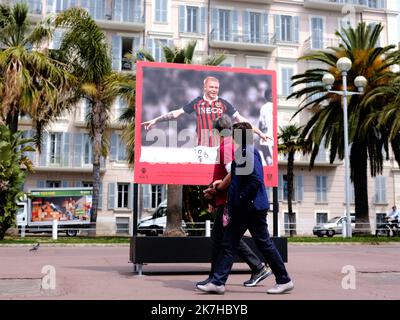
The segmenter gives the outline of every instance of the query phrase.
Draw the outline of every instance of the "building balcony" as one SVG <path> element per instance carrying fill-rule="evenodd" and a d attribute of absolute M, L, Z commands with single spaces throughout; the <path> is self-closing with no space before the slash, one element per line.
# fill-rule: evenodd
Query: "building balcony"
<path fill-rule="evenodd" d="M 93 165 L 87 161 L 86 162 L 84 157 L 76 157 L 71 154 L 64 156 L 63 155 L 52 157 L 51 158 L 49 154 L 45 157 L 36 153 L 35 154 L 29 153 L 28 154 L 33 164 L 35 172 L 93 172 Z M 105 160 L 102 156 L 100 163 L 100 171 L 105 173 Z"/>
<path fill-rule="evenodd" d="M 96 19 L 97 24 L 102 28 L 109 30 L 117 30 L 133 32 L 140 32 L 145 30 L 145 25 L 144 16 L 142 12 L 136 12 L 133 14 L 125 17 L 116 16 L 114 13 L 106 14 L 104 18 L 100 19 Z"/>
<path fill-rule="evenodd" d="M 356 12 L 361 12 L 368 8 L 368 0 L 304 0 L 304 7 L 310 9 L 316 9 L 330 11 L 337 11 L 341 12 L 344 6 L 352 6 L 355 8 Z"/>
<path fill-rule="evenodd" d="M 340 160 L 336 159 L 332 164 L 329 161 L 329 151 L 327 150 L 320 150 L 314 162 L 314 167 L 337 167 L 343 164 L 344 163 Z M 296 166 L 309 166 L 311 157 L 312 156 L 308 154 L 304 155 L 300 153 L 296 153 L 295 155 L 294 164 Z M 287 165 L 287 156 L 283 155 L 284 154 L 279 154 L 278 157 L 278 163 L 282 165 Z"/>
<path fill-rule="evenodd" d="M 261 33 L 258 35 L 251 35 L 238 32 L 236 33 L 223 33 L 217 29 L 213 29 L 210 35 L 210 47 L 216 48 L 231 49 L 251 51 L 268 52 L 272 52 L 276 47 L 276 39 L 274 34 L 265 34 Z"/>
<path fill-rule="evenodd" d="M 332 51 L 331 48 L 334 47 L 338 47 L 340 43 L 340 39 L 336 37 L 324 37 L 319 39 L 311 36 L 304 43 L 303 48 L 303 52 L 306 53 L 311 53 L 319 51 Z"/>

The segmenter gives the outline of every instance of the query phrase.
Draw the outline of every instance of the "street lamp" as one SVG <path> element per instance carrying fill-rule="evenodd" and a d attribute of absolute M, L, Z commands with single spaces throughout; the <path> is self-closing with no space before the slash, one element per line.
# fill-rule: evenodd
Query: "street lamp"
<path fill-rule="evenodd" d="M 325 85 L 328 91 L 328 92 L 337 94 L 342 96 L 344 124 L 344 151 L 345 173 L 345 181 L 346 215 L 346 224 L 342 224 L 343 227 L 342 236 L 352 238 L 350 210 L 350 177 L 349 154 L 348 127 L 347 96 L 358 95 L 363 94 L 368 80 L 363 76 L 359 76 L 355 79 L 354 84 L 358 88 L 358 92 L 347 91 L 347 74 L 352 66 L 352 62 L 348 57 L 343 57 L 338 60 L 336 65 L 342 76 L 343 90 L 341 91 L 333 91 L 331 89 L 335 81 L 335 78 L 332 74 L 328 73 L 323 76 L 322 81 Z"/>

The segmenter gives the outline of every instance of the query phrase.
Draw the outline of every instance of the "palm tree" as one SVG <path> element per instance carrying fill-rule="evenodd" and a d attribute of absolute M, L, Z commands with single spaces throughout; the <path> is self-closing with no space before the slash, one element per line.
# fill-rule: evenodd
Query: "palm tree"
<path fill-rule="evenodd" d="M 185 234 L 181 227 L 182 213 L 182 196 L 183 190 L 181 185 L 169 185 L 167 193 L 167 225 L 164 234 L 166 236 L 184 236 Z M 163 47 L 165 62 L 170 63 L 192 64 L 194 60 L 194 54 L 197 43 L 197 41 L 191 41 L 183 48 L 170 48 L 166 46 Z M 124 135 L 130 164 L 133 165 L 133 157 L 132 150 L 134 150 L 134 118 L 134 107 L 132 103 L 121 117 L 129 123 L 124 131 Z M 205 65 L 219 65 L 225 58 L 224 54 L 207 57 L 202 64 Z M 144 50 L 138 50 L 135 57 L 135 61 L 140 60 L 145 60 L 154 62 L 155 60 L 150 53 Z M 134 96 L 133 92 L 130 96 Z"/>
<path fill-rule="evenodd" d="M 289 220 L 290 226 L 293 221 L 293 211 L 292 207 L 293 191 L 294 169 L 294 156 L 296 152 L 304 151 L 303 153 L 307 152 L 308 144 L 300 135 L 302 128 L 294 124 L 284 127 L 280 127 L 279 131 L 278 139 L 280 143 L 278 145 L 278 151 L 286 156 L 287 156 L 287 172 L 286 176 L 287 182 L 287 194 L 288 210 Z M 290 235 L 293 236 L 295 231 L 290 228 Z"/>
<path fill-rule="evenodd" d="M 340 38 L 341 43 L 338 47 L 330 48 L 332 52 L 321 51 L 311 55 L 301 57 L 300 60 L 314 61 L 324 64 L 324 67 L 306 70 L 306 72 L 293 77 L 293 86 L 302 85 L 306 86 L 294 92 L 288 98 L 305 98 L 303 105 L 296 114 L 308 108 L 312 108 L 313 114 L 301 134 L 312 143 L 312 153 L 310 163 L 312 168 L 320 146 L 324 143 L 323 147 L 330 148 L 330 163 L 334 161 L 337 155 L 341 160 L 344 156 L 343 121 L 343 114 L 340 96 L 326 92 L 321 80 L 324 74 L 328 72 L 334 75 L 336 80 L 333 86 L 333 90 L 342 90 L 341 72 L 336 68 L 336 61 L 343 56 L 351 59 L 353 63 L 352 69 L 348 73 L 349 90 L 353 91 L 357 90 L 353 84 L 356 76 L 363 75 L 368 79 L 367 93 L 375 88 L 387 85 L 391 78 L 391 67 L 397 63 L 393 56 L 388 54 L 395 46 L 377 47 L 379 36 L 383 28 L 380 24 L 373 26 L 361 23 L 355 28 L 343 29 L 335 34 Z M 383 105 L 380 101 L 366 104 L 361 102 L 366 98 L 363 96 L 352 96 L 349 100 L 348 116 L 349 122 L 349 140 L 352 145 L 350 155 L 351 178 L 354 183 L 355 197 L 356 228 L 366 232 L 370 231 L 368 205 L 367 174 L 368 160 L 370 165 L 370 172 L 373 177 L 382 172 L 383 159 L 382 147 L 387 141 L 387 132 L 371 123 L 367 130 L 362 131 L 370 113 L 382 109 Z"/>
<path fill-rule="evenodd" d="M 46 49 L 41 49 L 46 42 L 51 40 L 54 30 L 50 19 L 41 21 L 33 27 L 28 18 L 28 5 L 19 3 L 12 7 L 5 5 L 0 5 L 0 47 L 4 50 L 0 51 L 0 121 L 5 122 L 14 133 L 18 130 L 18 119 L 21 114 L 28 114 L 32 119 L 37 131 L 37 145 L 40 146 L 40 138 L 43 127 L 71 105 L 63 103 L 63 99 L 70 94 L 70 89 L 74 83 L 74 79 L 61 63 L 51 58 Z"/>
<path fill-rule="evenodd" d="M 92 222 L 96 223 L 97 217 L 100 182 L 100 162 L 101 156 L 106 156 L 108 151 L 108 143 L 106 139 L 105 134 L 110 118 L 110 108 L 120 91 L 122 86 L 127 84 L 128 76 L 119 74 L 112 71 L 107 41 L 105 34 L 85 10 L 80 8 L 72 8 L 59 14 L 56 19 L 56 26 L 62 28 L 66 29 L 60 48 L 60 55 L 64 61 L 69 62 L 69 67 L 72 73 L 79 77 L 80 81 L 76 88 L 76 97 L 85 99 L 88 103 L 90 110 L 86 119 L 92 144 L 93 164 L 93 205 Z"/>

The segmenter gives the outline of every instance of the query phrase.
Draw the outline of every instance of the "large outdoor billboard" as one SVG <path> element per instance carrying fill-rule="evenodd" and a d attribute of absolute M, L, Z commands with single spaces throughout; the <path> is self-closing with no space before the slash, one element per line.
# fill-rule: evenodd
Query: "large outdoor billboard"
<path fill-rule="evenodd" d="M 91 220 L 92 204 L 92 189 L 86 188 L 79 189 L 73 188 L 65 189 L 59 188 L 61 189 L 32 189 L 29 194 L 30 202 L 30 221 L 39 224 L 51 223 L 54 219 L 59 221 L 59 223 L 72 224 L 89 224 Z"/>
<path fill-rule="evenodd" d="M 137 67 L 135 141 L 135 163 L 134 182 L 145 184 L 171 184 L 208 185 L 212 180 L 215 165 L 219 160 L 219 144 L 212 126 L 222 114 L 228 115 L 233 123 L 246 120 L 271 139 L 264 140 L 254 133 L 256 147 L 259 151 L 264 164 L 265 182 L 267 186 L 277 186 L 277 148 L 276 144 L 277 120 L 276 73 L 270 70 L 206 66 L 148 62 L 138 62 Z"/>

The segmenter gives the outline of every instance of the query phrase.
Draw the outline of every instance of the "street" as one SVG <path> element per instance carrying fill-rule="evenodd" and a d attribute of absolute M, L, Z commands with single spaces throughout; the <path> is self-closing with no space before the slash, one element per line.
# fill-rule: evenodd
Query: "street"
<path fill-rule="evenodd" d="M 289 294 L 275 296 L 266 294 L 266 290 L 274 285 L 273 277 L 268 278 L 253 288 L 244 288 L 241 283 L 248 279 L 247 266 L 243 264 L 235 264 L 227 283 L 225 295 L 211 296 L 194 290 L 194 282 L 206 279 L 209 264 L 152 264 L 143 266 L 144 276 L 138 276 L 133 273 L 133 265 L 128 262 L 129 250 L 128 245 L 100 246 L 49 246 L 42 244 L 38 250 L 28 251 L 33 246 L 0 246 L 0 299 L 104 299 L 157 300 L 290 300 L 312 300 L 355 299 L 387 300 L 400 299 L 400 244 L 373 245 L 337 244 L 332 245 L 298 244 L 289 244 L 289 260 L 287 268 L 295 284 L 295 289 Z"/>

